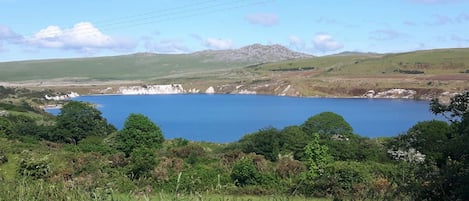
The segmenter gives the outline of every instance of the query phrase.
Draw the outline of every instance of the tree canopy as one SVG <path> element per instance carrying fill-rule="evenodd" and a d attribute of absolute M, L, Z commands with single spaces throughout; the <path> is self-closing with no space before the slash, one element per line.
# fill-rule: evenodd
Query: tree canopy
<path fill-rule="evenodd" d="M 125 121 L 124 126 L 122 130 L 118 132 L 116 139 L 117 149 L 122 150 L 128 157 L 134 149 L 139 147 L 156 148 L 160 147 L 164 141 L 163 133 L 159 127 L 146 116 L 142 114 L 130 114 Z"/>
<path fill-rule="evenodd" d="M 333 134 L 341 134 L 352 133 L 353 131 L 352 127 L 347 123 L 343 117 L 335 113 L 331 112 L 323 112 L 311 117 L 303 123 L 302 128 L 304 132 L 312 136 L 315 133 L 332 135 Z"/>
<path fill-rule="evenodd" d="M 51 137 L 52 140 L 65 142 L 77 144 L 80 140 L 89 136 L 105 136 L 115 131 L 115 127 L 109 124 L 106 119 L 102 117 L 101 112 L 92 105 L 87 103 L 75 101 L 72 101 L 65 105 L 64 105 L 61 111 L 57 117 L 56 127 Z"/>

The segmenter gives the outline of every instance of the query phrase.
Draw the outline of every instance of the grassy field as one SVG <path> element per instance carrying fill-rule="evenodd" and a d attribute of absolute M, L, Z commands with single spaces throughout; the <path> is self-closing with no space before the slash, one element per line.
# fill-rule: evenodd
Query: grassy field
<path fill-rule="evenodd" d="M 252 68 L 259 70 L 294 69 L 309 67 L 315 67 L 315 70 L 324 72 L 322 76 L 340 76 L 363 75 L 403 74 L 396 70 L 416 70 L 424 72 L 424 74 L 438 75 L 439 74 L 453 74 L 463 72 L 469 68 L 469 48 L 462 48 L 460 49 L 444 49 L 419 51 L 395 54 L 387 54 L 383 55 L 371 54 L 336 55 L 281 62 L 259 65 Z"/>
<path fill-rule="evenodd" d="M 223 62 L 213 61 L 210 57 L 189 55 L 188 54 L 174 55 L 142 54 L 136 54 L 132 55 L 94 58 L 70 59 L 46 60 L 31 61 L 9 62 L 0 63 L 0 80 L 5 81 L 45 80 L 51 79 L 72 78 L 104 80 L 145 80 L 158 78 L 162 78 L 168 76 L 184 76 L 196 73 L 225 70 L 240 67 L 248 64 L 241 62 Z"/>

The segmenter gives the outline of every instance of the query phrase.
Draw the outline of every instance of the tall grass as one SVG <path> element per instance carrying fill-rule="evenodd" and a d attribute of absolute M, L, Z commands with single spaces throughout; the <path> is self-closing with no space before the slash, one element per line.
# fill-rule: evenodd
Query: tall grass
<path fill-rule="evenodd" d="M 0 201 L 10 201 L 14 200 L 23 201 L 49 200 L 60 201 L 62 200 L 67 201 L 102 201 L 106 200 L 115 201 L 197 201 L 325 201 L 330 199 L 305 198 L 303 197 L 290 197 L 273 195 L 271 196 L 254 196 L 242 195 L 238 196 L 232 195 L 204 194 L 200 193 L 186 194 L 175 194 L 163 192 L 152 193 L 148 192 L 130 192 L 126 194 L 117 193 L 111 189 L 96 188 L 94 189 L 86 189 L 79 186 L 69 185 L 62 183 L 52 183 L 41 180 L 33 180 L 25 178 L 26 179 L 8 180 L 0 181 Z"/>

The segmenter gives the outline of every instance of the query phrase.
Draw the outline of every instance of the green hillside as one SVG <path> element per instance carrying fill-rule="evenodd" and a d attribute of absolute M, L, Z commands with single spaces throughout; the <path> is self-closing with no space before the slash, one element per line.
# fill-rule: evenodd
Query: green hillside
<path fill-rule="evenodd" d="M 192 55 L 188 54 L 172 55 L 150 54 L 135 54 L 131 55 L 107 57 L 72 59 L 42 60 L 32 61 L 8 62 L 0 63 L 0 80 L 7 81 L 41 80 L 63 78 L 78 78 L 104 80 L 110 79 L 119 80 L 142 80 L 162 77 L 170 75 L 175 76 L 179 75 L 229 69 L 246 65 L 248 63 L 238 62 L 225 62 L 215 61 L 210 57 L 202 55 Z"/>
<path fill-rule="evenodd" d="M 332 76 L 343 75 L 372 75 L 395 74 L 450 74 L 464 72 L 469 68 L 469 48 L 463 48 L 459 49 L 445 49 L 418 51 L 404 53 L 380 55 L 376 54 L 363 54 L 335 55 L 288 61 L 265 64 L 252 67 L 257 70 L 289 70 L 308 68 L 314 67 L 315 70 L 326 72 L 326 75 Z"/>

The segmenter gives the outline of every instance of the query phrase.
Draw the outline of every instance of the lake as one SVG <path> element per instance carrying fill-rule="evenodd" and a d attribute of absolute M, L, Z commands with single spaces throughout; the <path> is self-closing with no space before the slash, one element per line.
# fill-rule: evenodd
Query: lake
<path fill-rule="evenodd" d="M 443 118 L 433 115 L 429 110 L 429 101 L 423 101 L 392 99 L 316 98 L 285 97 L 261 95 L 231 95 L 180 94 L 176 95 L 116 95 L 94 96 L 83 96 L 73 99 L 80 101 L 90 102 L 98 105 L 98 109 L 102 112 L 104 117 L 119 129 L 121 129 L 125 120 L 130 113 L 140 113 L 147 116 L 160 126 L 166 138 L 170 139 L 180 137 L 197 141 L 224 142 L 231 142 L 239 140 L 242 136 L 270 126 L 280 129 L 292 125 L 300 125 L 310 117 L 321 112 L 331 111 L 343 116 L 348 123 L 353 127 L 355 133 L 368 137 L 395 136 L 406 131 L 416 123 L 422 121 Z M 50 109 L 50 113 L 58 113 L 58 110 Z"/>

